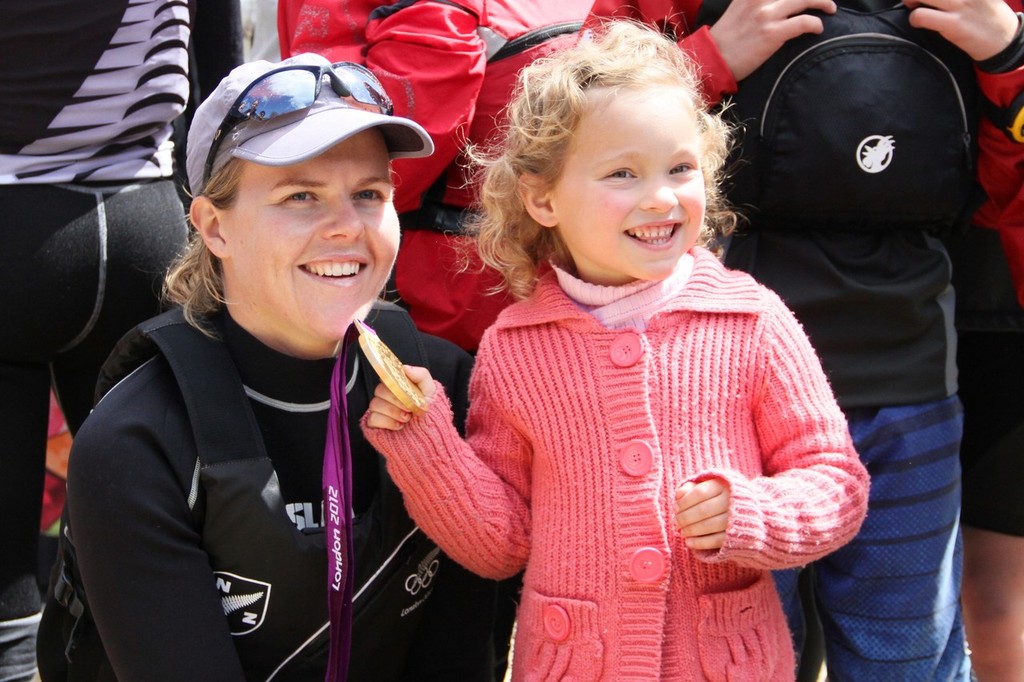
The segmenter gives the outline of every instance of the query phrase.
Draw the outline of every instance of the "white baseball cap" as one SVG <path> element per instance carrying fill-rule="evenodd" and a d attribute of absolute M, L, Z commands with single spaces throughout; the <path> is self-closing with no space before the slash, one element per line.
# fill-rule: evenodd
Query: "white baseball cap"
<path fill-rule="evenodd" d="M 428 156 L 433 152 L 433 144 L 427 132 L 412 120 L 390 114 L 391 104 L 378 80 L 363 67 L 350 63 L 333 64 L 321 55 L 304 53 L 279 62 L 255 61 L 240 65 L 231 71 L 196 110 L 188 132 L 186 162 L 188 181 L 193 195 L 199 195 L 212 174 L 233 157 L 268 166 L 287 166 L 314 158 L 348 137 L 371 128 L 380 128 L 391 158 L 410 158 Z M 266 82 L 284 83 L 302 90 L 301 98 L 290 98 L 287 93 L 271 93 L 273 104 L 281 113 L 254 112 L 242 114 L 236 108 L 242 95 L 247 94 L 259 107 L 268 101 L 268 93 L 252 86 L 268 75 L 291 71 Z M 339 95 L 333 86 L 323 87 L 324 76 L 329 76 L 333 84 L 339 76 L 343 89 L 358 90 L 347 95 Z M 320 89 L 313 100 L 314 86 Z M 211 147 L 217 149 L 210 160 Z"/>

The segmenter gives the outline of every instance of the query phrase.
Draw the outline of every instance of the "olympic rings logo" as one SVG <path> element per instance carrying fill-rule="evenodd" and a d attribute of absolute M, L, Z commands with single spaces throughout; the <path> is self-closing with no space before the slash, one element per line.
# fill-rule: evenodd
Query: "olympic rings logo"
<path fill-rule="evenodd" d="M 428 587 L 439 568 L 439 560 L 434 559 L 429 565 L 421 569 L 418 573 L 409 575 L 405 583 L 405 589 L 412 595 L 416 595 L 420 590 Z"/>

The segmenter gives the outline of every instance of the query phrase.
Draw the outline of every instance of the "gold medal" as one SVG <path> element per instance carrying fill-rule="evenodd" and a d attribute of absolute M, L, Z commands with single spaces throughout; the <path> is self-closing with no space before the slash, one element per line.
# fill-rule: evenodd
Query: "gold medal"
<path fill-rule="evenodd" d="M 370 327 L 359 320 L 354 320 L 359 334 L 359 344 L 371 365 L 384 384 L 391 390 L 406 409 L 418 414 L 425 412 L 427 408 L 427 403 L 424 395 L 416 385 L 410 381 L 406 375 L 401 361 Z"/>

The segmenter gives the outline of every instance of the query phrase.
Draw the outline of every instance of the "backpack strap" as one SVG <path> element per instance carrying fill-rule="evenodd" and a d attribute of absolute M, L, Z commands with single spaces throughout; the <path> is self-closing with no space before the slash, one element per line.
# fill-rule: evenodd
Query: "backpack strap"
<path fill-rule="evenodd" d="M 210 338 L 186 322 L 179 311 L 172 311 L 138 326 L 139 332 L 153 342 L 170 365 L 183 397 L 193 431 L 200 460 L 204 465 L 246 458 L 265 457 L 266 453 L 260 430 L 233 360 L 222 341 Z"/>
<path fill-rule="evenodd" d="M 1016 96 L 1008 107 L 999 107 L 986 98 L 982 102 L 983 111 L 992 122 L 998 128 L 1011 140 L 1018 143 L 1024 143 L 1024 90 Z"/>
<path fill-rule="evenodd" d="M 130 349 L 131 361 L 119 369 L 121 374 L 159 352 L 169 363 L 185 402 L 200 458 L 204 465 L 238 459 L 267 456 L 260 430 L 234 363 L 222 341 L 208 337 L 185 321 L 180 311 L 172 310 L 142 324 L 118 346 Z M 407 312 L 395 303 L 377 301 L 365 320 L 404 363 L 429 367 L 429 360 L 421 336 Z M 376 383 L 375 372 L 363 372 L 365 379 L 372 382 L 369 395 Z M 114 382 L 114 377 L 107 375 L 105 392 Z"/>
<path fill-rule="evenodd" d="M 96 403 L 119 382 L 149 359 L 159 354 L 167 360 L 183 397 L 196 442 L 200 459 L 204 464 L 266 455 L 259 428 L 234 363 L 223 341 L 205 334 L 188 323 L 179 309 L 172 309 L 140 324 L 119 341 L 101 370 L 97 385 L 95 399 Z"/>
<path fill-rule="evenodd" d="M 399 214 L 400 223 L 402 231 L 417 230 L 427 230 L 450 235 L 464 235 L 466 231 L 465 224 L 472 215 L 471 209 L 446 205 L 443 200 L 448 184 L 448 169 L 445 169 L 423 194 L 418 208 Z"/>
<path fill-rule="evenodd" d="M 561 35 L 578 33 L 582 27 L 582 22 L 563 22 L 540 27 L 529 31 L 515 38 L 506 41 L 499 46 L 485 39 L 488 45 L 487 63 L 490 63 L 512 57 Z"/>
<path fill-rule="evenodd" d="M 697 14 L 695 29 L 705 25 L 711 25 L 720 19 L 732 0 L 703 0 Z M 861 11 L 880 11 L 898 4 L 895 0 L 837 0 L 837 5 Z"/>
<path fill-rule="evenodd" d="M 265 455 L 265 446 L 236 368 L 223 342 L 209 337 L 187 323 L 180 310 L 175 309 L 143 322 L 121 339 L 102 369 L 96 392 L 97 401 L 131 372 L 159 353 L 168 361 L 183 397 L 195 438 L 199 460 L 204 464 Z M 74 622 L 66 639 L 65 658 L 70 662 L 75 655 L 80 636 L 87 629 L 82 623 L 91 619 L 85 594 L 75 575 L 73 549 L 63 538 L 54 574 L 53 599 L 67 609 Z M 95 664 L 91 660 L 85 667 Z"/>
<path fill-rule="evenodd" d="M 448 171 L 447 167 L 423 194 L 418 208 L 402 213 L 399 217 L 402 230 L 427 230 L 450 235 L 466 235 L 466 223 L 473 214 L 471 209 L 446 205 L 443 200 L 448 187 Z M 513 57 L 559 36 L 579 33 L 584 22 L 574 21 L 556 23 L 538 27 L 511 39 L 504 37 L 485 25 L 479 25 L 477 32 L 487 47 L 487 64 Z"/>

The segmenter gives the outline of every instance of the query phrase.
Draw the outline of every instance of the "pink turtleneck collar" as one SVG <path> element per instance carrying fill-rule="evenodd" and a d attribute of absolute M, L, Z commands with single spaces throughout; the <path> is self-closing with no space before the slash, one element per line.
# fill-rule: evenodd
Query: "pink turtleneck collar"
<path fill-rule="evenodd" d="M 560 288 L 582 309 L 590 313 L 604 326 L 611 329 L 631 328 L 643 331 L 654 314 L 663 308 L 665 302 L 681 290 L 688 280 L 693 268 L 694 256 L 688 252 L 680 260 L 671 274 L 663 280 L 651 281 L 641 280 L 618 286 L 607 286 L 588 283 L 552 263 Z"/>

